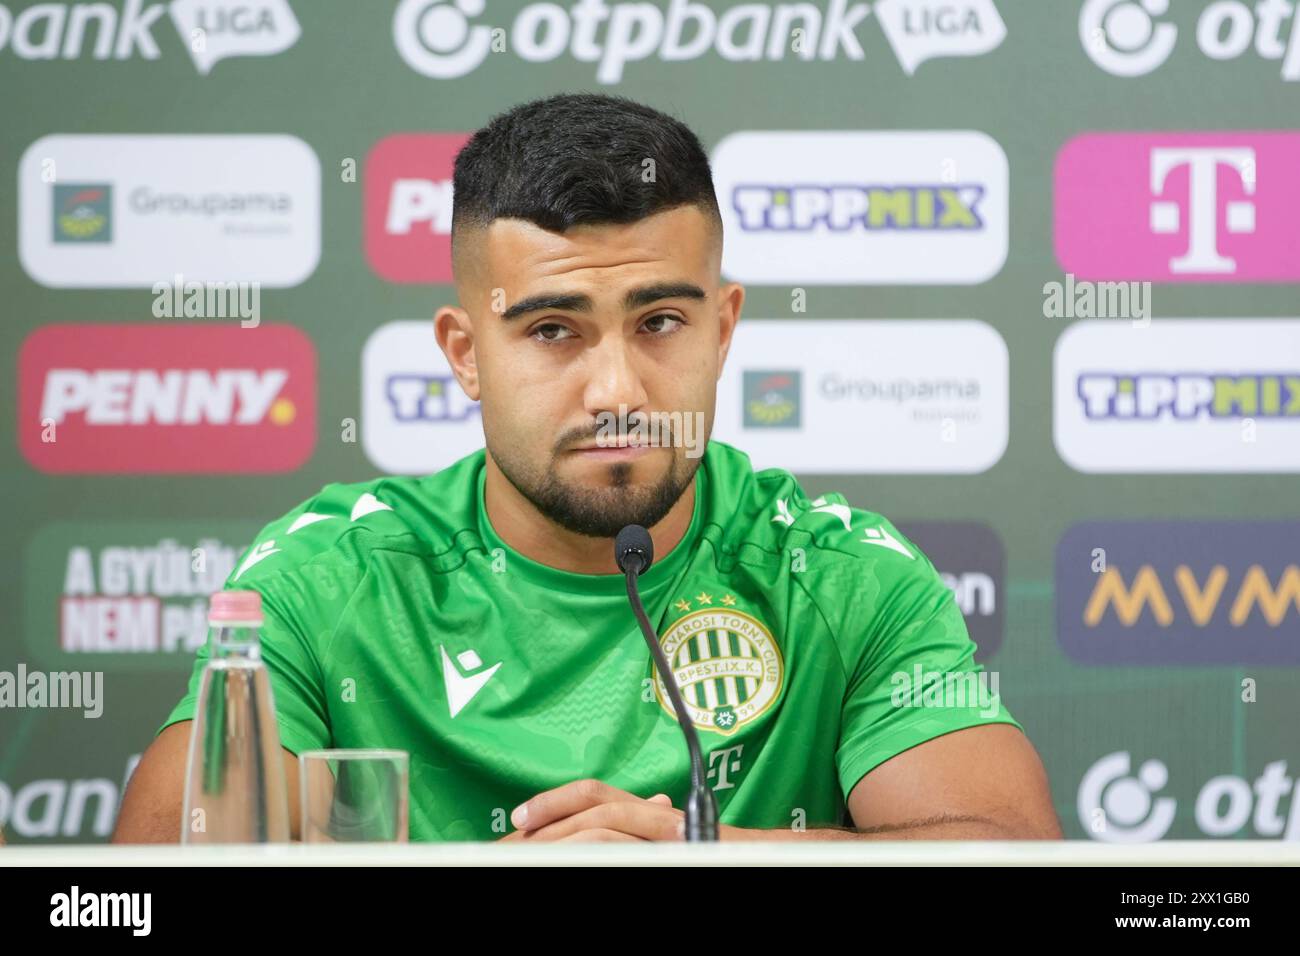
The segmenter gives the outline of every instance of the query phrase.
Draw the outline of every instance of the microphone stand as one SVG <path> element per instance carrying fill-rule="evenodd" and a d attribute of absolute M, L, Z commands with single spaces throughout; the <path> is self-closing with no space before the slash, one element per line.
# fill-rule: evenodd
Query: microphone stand
<path fill-rule="evenodd" d="M 675 677 L 646 614 L 637 586 L 637 576 L 643 569 L 645 554 L 638 549 L 629 549 L 619 563 L 625 572 L 628 597 L 658 671 L 662 679 L 685 738 L 690 760 L 691 788 L 685 808 L 685 840 L 689 842 L 718 842 L 718 811 L 714 794 L 707 786 L 698 734 L 680 693 Z"/>

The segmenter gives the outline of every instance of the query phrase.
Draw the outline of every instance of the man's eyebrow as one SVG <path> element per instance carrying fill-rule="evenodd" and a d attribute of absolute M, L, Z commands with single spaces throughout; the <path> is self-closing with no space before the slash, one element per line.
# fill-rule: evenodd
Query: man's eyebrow
<path fill-rule="evenodd" d="M 555 310 L 579 312 L 591 312 L 593 305 L 590 296 L 582 293 L 545 293 L 526 298 L 509 307 L 502 315 L 503 320 L 510 320 L 529 313 L 547 310 Z M 703 300 L 708 297 L 702 288 L 690 282 L 668 282 L 639 287 L 628 291 L 623 300 L 623 308 L 629 311 L 664 299 L 681 298 Z"/>
<path fill-rule="evenodd" d="M 623 306 L 625 311 L 630 311 L 663 299 L 678 298 L 685 298 L 704 301 L 707 297 L 703 289 L 689 282 L 669 282 L 655 284 L 630 290 L 624 297 Z"/>

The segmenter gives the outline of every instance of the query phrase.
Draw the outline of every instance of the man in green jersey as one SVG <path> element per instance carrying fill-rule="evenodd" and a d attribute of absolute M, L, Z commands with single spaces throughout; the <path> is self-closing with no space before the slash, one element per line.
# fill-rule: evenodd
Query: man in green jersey
<path fill-rule="evenodd" d="M 722 227 L 707 157 L 694 133 L 670 117 L 622 98 L 575 93 L 527 103 L 495 118 L 464 147 L 455 163 L 452 253 L 458 305 L 439 308 L 431 329 L 469 398 L 480 401 L 486 448 L 431 476 L 331 485 L 264 529 L 225 584 L 261 592 L 264 610 L 263 657 L 270 671 L 295 817 L 298 752 L 318 748 L 397 748 L 410 753 L 410 831 L 412 840 L 679 840 L 689 768 L 683 738 L 630 608 L 611 540 L 628 523 L 649 528 L 657 559 L 640 580 L 643 600 L 699 733 L 724 839 L 1059 838 L 1041 760 L 985 680 L 958 607 L 930 561 L 887 520 L 831 494 L 810 500 L 788 471 L 754 471 L 744 452 L 719 442 L 688 443 L 686 422 L 712 429 L 716 386 L 744 300 L 743 287 L 720 281 Z M 206 650 L 199 653 L 190 686 L 133 773 L 115 835 L 117 841 L 179 840 L 185 757 Z"/>

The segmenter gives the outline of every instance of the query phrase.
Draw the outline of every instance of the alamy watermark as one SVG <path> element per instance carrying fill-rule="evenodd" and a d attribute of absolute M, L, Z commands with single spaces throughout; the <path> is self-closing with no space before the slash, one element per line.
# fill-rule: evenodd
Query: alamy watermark
<path fill-rule="evenodd" d="M 260 323 L 260 283 L 243 281 L 186 281 L 182 273 L 176 273 L 170 283 L 165 281 L 156 282 L 152 287 L 153 299 L 152 314 L 158 318 L 239 318 L 242 328 L 256 328 Z"/>
<path fill-rule="evenodd" d="M 999 713 L 1000 703 L 998 672 L 978 671 L 945 672 L 925 670 L 921 664 L 916 664 L 911 672 L 897 671 L 890 677 L 894 688 L 890 703 L 895 707 L 972 709 L 978 707 L 981 717 L 993 717 Z"/>
<path fill-rule="evenodd" d="M 1144 327 L 1150 324 L 1152 312 L 1151 303 L 1151 281 L 1122 281 L 1096 282 L 1085 280 L 1077 281 L 1072 273 L 1065 273 L 1065 282 L 1049 281 L 1043 285 L 1043 315 L 1047 318 L 1115 318 L 1132 319 L 1134 326 Z"/>
<path fill-rule="evenodd" d="M 50 897 L 51 910 L 49 920 L 52 927 L 130 927 L 134 936 L 148 936 L 151 931 L 151 914 L 152 894 L 148 892 L 82 892 L 79 886 L 74 884 L 67 893 L 56 893 Z"/>
<path fill-rule="evenodd" d="M 103 711 L 103 672 L 28 671 L 24 663 L 18 663 L 16 672 L 0 671 L 0 709 L 14 708 L 19 709 L 64 708 L 83 709 L 83 717 L 90 719 L 100 718 Z"/>
<path fill-rule="evenodd" d="M 617 415 L 609 411 L 602 411 L 596 415 L 598 426 L 596 437 L 597 447 L 606 448 L 642 445 L 653 447 L 685 447 L 688 459 L 703 455 L 706 436 L 705 416 L 702 411 L 689 412 L 673 411 L 629 412 L 627 404 L 620 404 Z"/>

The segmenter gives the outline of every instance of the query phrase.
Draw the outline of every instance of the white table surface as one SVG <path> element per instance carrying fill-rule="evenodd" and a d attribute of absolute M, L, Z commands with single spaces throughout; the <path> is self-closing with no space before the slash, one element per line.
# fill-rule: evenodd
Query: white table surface
<path fill-rule="evenodd" d="M 1226 840 L 1222 841 L 1172 841 L 1124 846 L 1072 839 L 1068 841 L 869 841 L 745 842 L 692 845 L 678 843 L 517 845 L 488 842 L 440 843 L 198 847 L 94 845 L 0 847 L 0 867 L 37 866 L 60 867 L 128 866 L 344 866 L 713 865 L 841 865 L 864 866 L 952 865 L 997 866 L 1217 866 L 1300 865 L 1300 842 Z"/>

